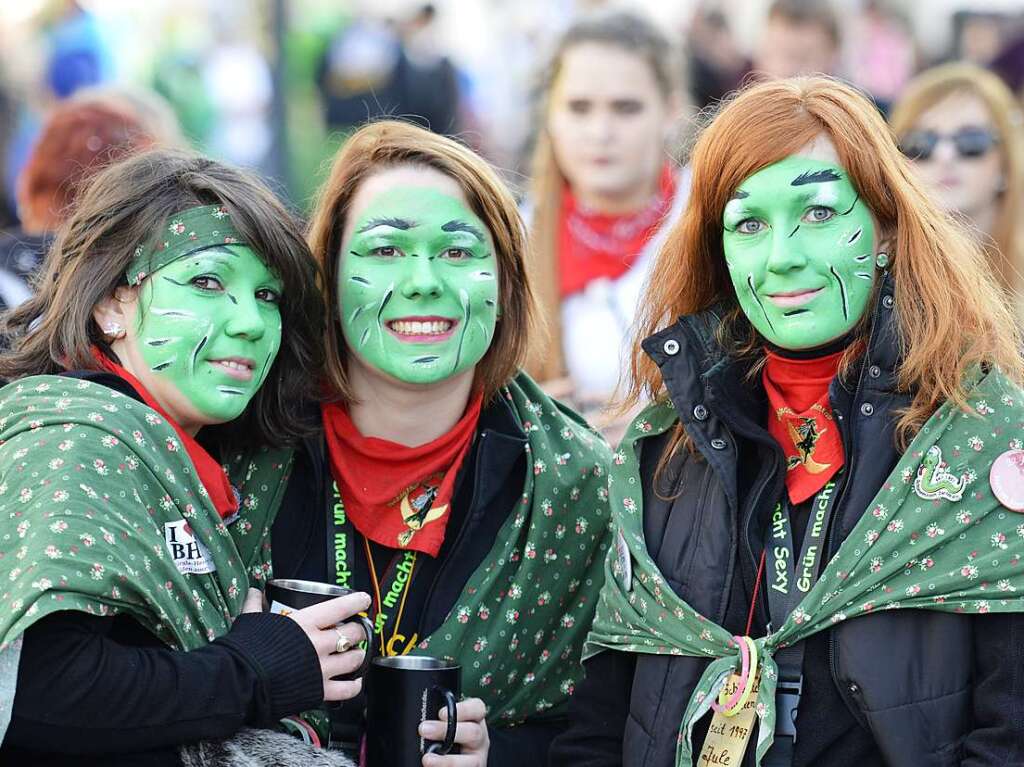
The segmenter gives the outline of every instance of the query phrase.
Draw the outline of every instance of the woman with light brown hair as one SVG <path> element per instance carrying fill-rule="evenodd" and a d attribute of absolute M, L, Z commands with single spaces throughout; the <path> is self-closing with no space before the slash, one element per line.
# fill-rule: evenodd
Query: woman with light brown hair
<path fill-rule="evenodd" d="M 1020 336 L 977 243 L 933 203 L 871 103 L 855 89 L 831 79 L 813 76 L 751 85 L 725 104 L 694 145 L 690 203 L 660 252 L 643 300 L 627 405 L 652 400 L 625 436 L 609 486 L 618 543 L 585 652 L 585 677 L 572 701 L 570 730 L 553 748 L 552 764 L 649 766 L 719 764 L 723 751 L 742 764 L 921 767 L 1014 762 L 1024 735 L 1024 677 L 1014 650 L 1024 639 L 1020 600 L 997 597 L 1024 587 L 1019 565 L 1024 539 L 1016 530 L 1024 504 L 1020 428 L 1024 415 Z"/>
<path fill-rule="evenodd" d="M 991 268 L 1004 288 L 1018 293 L 1024 286 L 1024 236 L 1020 224 L 1024 210 L 1024 113 L 1010 89 L 995 75 L 973 64 L 953 63 L 927 70 L 910 82 L 894 108 L 890 121 L 903 152 L 910 158 L 942 209 L 961 217 L 976 230 L 988 256 Z"/>
<path fill-rule="evenodd" d="M 375 652 L 386 657 L 425 653 L 461 663 L 464 701 L 458 705 L 460 757 L 424 754 L 423 766 L 544 763 L 551 738 L 564 727 L 565 703 L 580 673 L 579 654 L 595 605 L 607 542 L 607 446 L 575 415 L 545 395 L 520 368 L 534 327 L 534 296 L 525 269 L 526 235 L 513 198 L 492 168 L 464 145 L 408 124 L 384 120 L 358 129 L 339 151 L 314 213 L 308 241 L 322 267 L 329 318 L 323 334 L 328 373 L 322 387 L 326 402 L 316 407 L 324 432 L 304 443 L 273 531 L 274 575 L 331 582 L 371 592 Z M 357 753 L 366 729 L 361 700 L 331 712 L 333 743 Z M 444 723 L 430 720 L 420 731 L 429 740 L 443 739 Z"/>
<path fill-rule="evenodd" d="M 629 12 L 588 15 L 575 23 L 561 37 L 542 83 L 536 145 L 533 152 L 528 210 L 534 275 L 543 315 L 550 332 L 549 343 L 532 349 L 529 368 L 541 382 L 567 376 L 575 400 L 591 407 L 605 407 L 625 366 L 628 335 L 641 289 L 658 243 L 685 199 L 686 182 L 674 164 L 669 144 L 684 102 L 678 80 L 679 67 L 671 44 L 652 23 Z"/>

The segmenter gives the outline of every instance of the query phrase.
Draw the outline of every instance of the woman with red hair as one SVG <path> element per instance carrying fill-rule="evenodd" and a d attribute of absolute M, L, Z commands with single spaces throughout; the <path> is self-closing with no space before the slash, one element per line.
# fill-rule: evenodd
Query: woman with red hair
<path fill-rule="evenodd" d="M 50 236 L 69 215 L 70 209 L 87 182 L 97 172 L 112 162 L 158 144 L 175 145 L 181 142 L 174 119 L 154 94 L 141 94 L 110 88 L 95 88 L 77 95 L 57 106 L 49 115 L 26 163 L 18 178 L 16 194 L 21 229 L 0 233 L 0 310 L 15 307 L 31 295 L 29 282 L 41 264 Z"/>
<path fill-rule="evenodd" d="M 571 702 L 572 728 L 553 747 L 552 764 L 623 765 L 725 764 L 798 765 L 993 765 L 1019 762 L 1024 735 L 1024 674 L 1017 656 L 1024 640 L 1021 559 L 1024 552 L 1024 503 L 1020 337 L 979 245 L 934 205 L 871 103 L 854 89 L 824 77 L 777 80 L 748 88 L 725 105 L 695 145 L 690 203 L 659 255 L 641 307 L 629 405 L 652 399 L 627 433 L 609 484 L 617 541 L 584 657 L 586 676 Z"/>

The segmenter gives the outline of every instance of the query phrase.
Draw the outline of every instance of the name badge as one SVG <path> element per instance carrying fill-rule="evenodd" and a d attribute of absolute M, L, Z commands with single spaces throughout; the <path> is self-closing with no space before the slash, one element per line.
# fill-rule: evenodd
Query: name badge
<path fill-rule="evenodd" d="M 177 521 L 165 523 L 165 540 L 174 564 L 182 574 L 206 574 L 217 571 L 212 556 L 206 546 L 194 534 L 187 520 L 177 520 Z"/>

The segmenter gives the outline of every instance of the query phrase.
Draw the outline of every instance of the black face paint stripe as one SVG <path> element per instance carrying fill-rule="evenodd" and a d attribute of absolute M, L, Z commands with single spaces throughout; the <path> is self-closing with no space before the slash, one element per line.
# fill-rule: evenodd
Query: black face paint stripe
<path fill-rule="evenodd" d="M 167 368 L 174 363 L 172 361 L 166 361 L 168 362 L 161 363 L 153 367 L 152 369 L 155 373 L 163 370 Z"/>
<path fill-rule="evenodd" d="M 847 243 L 848 246 L 854 244 L 861 236 L 863 232 L 863 228 L 858 228 L 848 240 Z"/>
<path fill-rule="evenodd" d="M 789 238 L 793 237 L 796 234 L 800 227 L 800 224 L 797 224 L 793 231 L 788 235 Z"/>
<path fill-rule="evenodd" d="M 237 300 L 232 294 L 228 293 L 227 292 L 227 296 L 232 303 L 236 305 L 239 304 Z"/>
<path fill-rule="evenodd" d="M 167 276 L 161 275 L 163 279 L 177 286 L 182 287 L 186 287 L 190 285 L 188 283 L 181 282 Z"/>
<path fill-rule="evenodd" d="M 370 281 L 362 277 L 358 276 L 351 276 L 350 280 L 357 283 L 367 285 L 367 286 L 372 285 Z"/>
<path fill-rule="evenodd" d="M 163 339 L 156 339 L 150 340 L 146 342 L 148 346 L 155 347 L 163 346 L 168 343 L 171 339 L 165 338 Z"/>
<path fill-rule="evenodd" d="M 824 169 L 816 171 L 806 171 L 791 181 L 791 186 L 798 186 L 815 183 L 831 182 L 841 180 L 841 176 L 831 169 Z"/>
<path fill-rule="evenodd" d="M 363 332 L 360 339 L 360 346 L 364 345 L 368 337 L 370 332 L 370 327 L 366 327 Z"/>
<path fill-rule="evenodd" d="M 465 308 L 465 315 L 464 322 L 457 351 L 455 362 L 453 366 L 453 371 L 458 367 L 461 357 L 465 336 L 469 326 L 469 322 L 471 314 L 471 306 L 468 299 Z"/>
<path fill-rule="evenodd" d="M 418 225 L 416 222 L 399 218 L 389 217 L 374 219 L 368 222 L 356 232 L 361 234 L 379 226 L 388 226 L 396 229 L 405 230 L 411 229 Z"/>
<path fill-rule="evenodd" d="M 418 358 L 412 361 L 415 364 L 424 364 L 436 361 L 440 357 L 436 356 L 426 356 Z"/>
<path fill-rule="evenodd" d="M 447 233 L 460 231 L 468 233 L 472 235 L 484 243 L 485 239 L 483 232 L 477 227 L 464 221 L 452 220 L 442 225 L 441 230 Z"/>
<path fill-rule="evenodd" d="M 353 312 L 350 317 L 350 322 L 352 322 L 361 314 L 364 309 L 364 306 L 358 306 Z"/>
<path fill-rule="evenodd" d="M 753 283 L 752 276 L 748 274 L 747 283 L 753 297 L 761 310 L 763 315 L 771 330 L 774 332 L 774 327 L 761 301 L 757 295 Z"/>
<path fill-rule="evenodd" d="M 829 268 L 831 273 L 836 279 L 840 287 L 841 292 L 843 315 L 844 313 L 844 320 L 848 321 L 849 317 L 848 312 L 848 301 L 846 287 L 840 276 L 831 264 Z"/>
<path fill-rule="evenodd" d="M 841 215 L 845 216 L 852 212 L 853 209 L 856 205 L 859 199 L 859 194 L 857 194 L 854 201 L 848 210 L 840 214 Z"/>
<path fill-rule="evenodd" d="M 492 307 L 496 305 L 496 301 L 489 299 L 485 299 L 485 304 Z"/>
<path fill-rule="evenodd" d="M 380 327 L 382 314 L 386 306 L 391 299 L 393 295 L 393 290 L 389 288 L 384 295 L 377 313 L 377 323 Z"/>
<path fill-rule="evenodd" d="M 208 336 L 204 336 L 197 346 L 193 354 L 192 361 L 192 365 L 193 371 L 199 354 L 208 341 Z"/>

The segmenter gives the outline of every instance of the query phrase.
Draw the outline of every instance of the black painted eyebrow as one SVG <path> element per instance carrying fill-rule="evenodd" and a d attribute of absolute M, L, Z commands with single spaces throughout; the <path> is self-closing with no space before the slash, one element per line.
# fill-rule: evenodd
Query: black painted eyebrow
<path fill-rule="evenodd" d="M 791 182 L 791 186 L 799 186 L 807 184 L 837 181 L 841 180 L 841 176 L 831 169 L 823 169 L 816 171 L 807 171 L 801 174 Z"/>
<path fill-rule="evenodd" d="M 418 223 L 404 219 L 391 217 L 393 218 L 377 218 L 369 221 L 356 232 L 361 234 L 380 226 L 387 226 L 402 230 L 407 230 L 416 227 Z"/>
<path fill-rule="evenodd" d="M 743 199 L 748 198 L 750 194 L 738 188 L 733 194 L 730 199 Z"/>
<path fill-rule="evenodd" d="M 465 222 L 457 220 L 453 220 L 446 223 L 441 226 L 442 231 L 447 232 L 455 232 L 459 231 L 468 233 L 474 236 L 482 242 L 485 242 L 485 237 L 482 231 L 477 227 Z"/>

